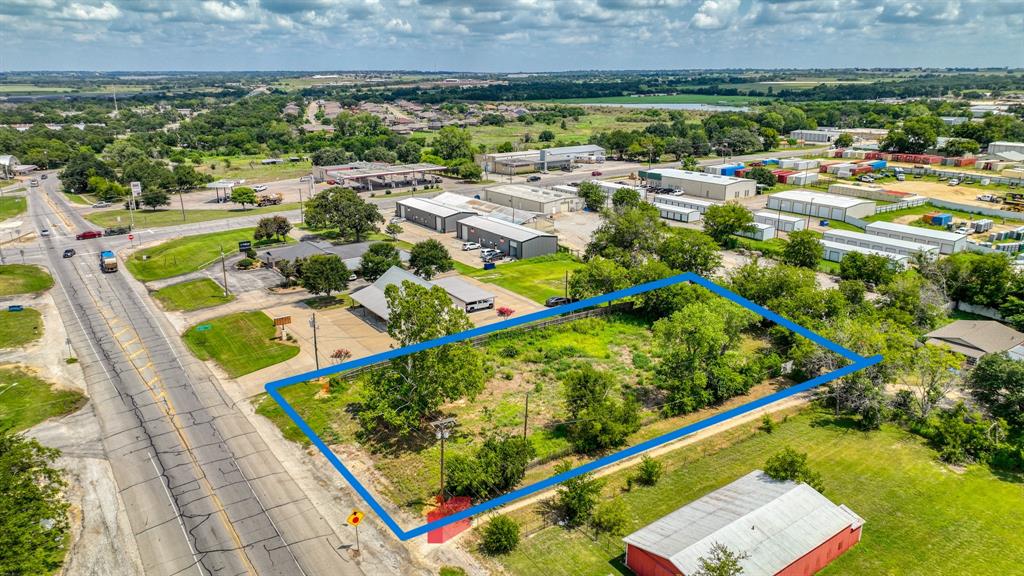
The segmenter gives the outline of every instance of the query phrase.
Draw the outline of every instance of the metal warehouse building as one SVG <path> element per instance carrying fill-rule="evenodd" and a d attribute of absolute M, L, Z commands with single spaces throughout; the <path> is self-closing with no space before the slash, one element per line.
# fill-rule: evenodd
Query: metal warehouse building
<path fill-rule="evenodd" d="M 520 210 L 549 214 L 581 210 L 584 201 L 579 197 L 572 194 L 525 185 L 509 184 L 485 188 L 480 197 L 486 201 Z"/>
<path fill-rule="evenodd" d="M 760 241 L 769 240 L 776 237 L 776 228 L 771 224 L 769 224 L 754 222 L 752 231 L 748 232 L 741 231 L 736 233 L 735 235 Z"/>
<path fill-rule="evenodd" d="M 820 193 L 802 189 L 795 189 L 774 194 L 768 197 L 768 209 L 807 215 L 840 221 L 847 221 L 849 217 L 858 218 L 864 218 L 874 214 L 876 209 L 876 203 L 865 199 L 848 197 L 834 194 Z"/>
<path fill-rule="evenodd" d="M 1024 153 L 1024 142 L 996 141 L 990 143 L 987 148 L 988 154 L 995 154 L 1001 152 L 1006 152 L 1010 151 Z"/>
<path fill-rule="evenodd" d="M 660 194 L 653 197 L 654 205 L 663 204 L 696 210 L 703 215 L 708 207 L 718 205 L 719 203 L 682 196 L 669 195 L 665 194 Z"/>
<path fill-rule="evenodd" d="M 505 221 L 481 216 L 471 216 L 457 222 L 457 236 L 460 240 L 477 242 L 484 247 L 496 249 L 511 257 L 521 259 L 557 253 L 557 236 L 537 230 Z"/>
<path fill-rule="evenodd" d="M 844 505 L 837 505 L 805 483 L 773 480 L 760 470 L 755 471 L 676 510 L 622 539 L 626 544 L 625 564 L 636 576 L 664 576 L 691 575 L 700 571 L 701 559 L 707 557 L 713 546 L 719 544 L 740 555 L 740 566 L 744 575 L 802 576 L 815 573 L 860 542 L 864 520 Z"/>
<path fill-rule="evenodd" d="M 819 240 L 823 247 L 823 255 L 826 260 L 837 262 L 841 262 L 847 253 L 856 252 L 863 254 L 881 256 L 891 260 L 901 269 L 906 268 L 909 260 L 908 256 L 863 247 L 855 245 L 839 243 L 827 240 Z"/>
<path fill-rule="evenodd" d="M 871 222 L 865 228 L 866 234 L 938 246 L 941 254 L 950 254 L 962 251 L 967 248 L 967 235 L 886 222 Z"/>
<path fill-rule="evenodd" d="M 794 216 L 766 210 L 762 210 L 754 213 L 755 222 L 757 223 L 770 225 L 779 230 L 787 233 L 797 231 L 804 230 L 806 225 L 806 219 L 801 217 Z"/>
<path fill-rule="evenodd" d="M 700 220 L 702 214 L 696 210 L 688 208 L 660 203 L 653 204 L 658 210 L 661 218 L 682 222 L 692 222 Z"/>
<path fill-rule="evenodd" d="M 398 200 L 396 204 L 396 215 L 409 221 L 434 230 L 438 232 L 454 232 L 456 228 L 455 223 L 466 217 L 476 215 L 473 211 L 463 208 L 448 205 L 424 198 L 407 198 Z"/>
<path fill-rule="evenodd" d="M 891 238 L 854 231 L 840 230 L 829 230 L 823 233 L 823 239 L 835 243 L 854 245 L 875 250 L 910 256 L 920 253 L 924 254 L 931 258 L 936 258 L 939 254 L 939 246 Z"/>
<path fill-rule="evenodd" d="M 687 195 L 706 198 L 710 198 L 721 201 L 756 196 L 756 182 L 749 179 L 675 169 L 653 169 L 639 172 L 640 177 L 647 180 L 648 184 L 682 191 Z"/>
<path fill-rule="evenodd" d="M 576 163 L 600 163 L 605 161 L 605 151 L 602 147 L 595 145 L 582 145 L 578 146 L 556 147 L 543 149 L 479 155 L 478 159 L 485 171 L 500 174 L 515 174 L 566 167 Z"/>

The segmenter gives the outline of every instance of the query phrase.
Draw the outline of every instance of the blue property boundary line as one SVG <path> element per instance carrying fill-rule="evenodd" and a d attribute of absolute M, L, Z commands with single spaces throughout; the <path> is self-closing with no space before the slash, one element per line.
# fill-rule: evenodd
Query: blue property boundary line
<path fill-rule="evenodd" d="M 397 537 L 404 541 L 492 509 L 553 486 L 566 480 L 608 465 L 813 388 L 880 362 L 881 356 L 863 357 L 694 273 L 684 273 L 576 302 L 416 344 L 270 382 L 265 387 L 267 392 Z M 283 397 L 279 390 L 294 384 L 422 351 L 431 348 L 483 335 L 678 284 L 691 281 L 772 321 L 851 361 L 847 366 L 667 433 L 479 504 L 440 519 L 409 530 L 403 529 Z"/>

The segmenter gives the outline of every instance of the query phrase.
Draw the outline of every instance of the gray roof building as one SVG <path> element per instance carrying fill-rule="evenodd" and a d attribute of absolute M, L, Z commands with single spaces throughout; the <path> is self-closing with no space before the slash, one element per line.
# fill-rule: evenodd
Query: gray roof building
<path fill-rule="evenodd" d="M 967 357 L 969 364 L 987 354 L 1005 352 L 1024 344 L 1024 334 L 996 321 L 958 320 L 926 334 L 926 343 L 936 345 L 943 345 Z"/>
<path fill-rule="evenodd" d="M 396 215 L 406 219 L 406 220 L 434 230 L 438 232 L 453 232 L 457 221 L 477 213 L 472 210 L 462 207 L 448 205 L 431 199 L 419 198 L 407 198 L 396 201 Z"/>
<path fill-rule="evenodd" d="M 428 281 L 400 267 L 392 267 L 372 284 L 352 293 L 351 298 L 386 323 L 390 314 L 384 289 L 390 285 L 400 285 L 406 281 L 428 288 L 438 286 L 445 290 L 454 303 L 468 312 L 485 308 L 493 307 L 495 295 L 456 277 L 437 278 L 433 281 Z"/>
<path fill-rule="evenodd" d="M 457 237 L 462 240 L 476 242 L 487 248 L 494 248 L 514 258 L 528 258 L 557 252 L 557 236 L 531 228 L 488 217 L 472 216 L 459 221 L 457 225 Z"/>

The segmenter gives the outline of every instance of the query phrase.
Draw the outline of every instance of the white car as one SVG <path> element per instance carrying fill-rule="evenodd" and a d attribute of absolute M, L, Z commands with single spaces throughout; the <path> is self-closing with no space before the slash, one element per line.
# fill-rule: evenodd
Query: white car
<path fill-rule="evenodd" d="M 956 186 L 960 183 L 958 179 L 952 179 L 948 181 L 948 186 Z"/>
<path fill-rule="evenodd" d="M 407 220 L 406 219 L 401 217 L 396 216 L 391 218 L 389 222 L 392 224 L 399 224 L 403 223 Z"/>
<path fill-rule="evenodd" d="M 50 235 L 50 230 L 48 229 L 43 229 L 40 231 L 40 235 L 43 237 L 49 237 Z"/>
<path fill-rule="evenodd" d="M 254 191 L 258 193 L 266 191 L 269 187 L 266 185 L 256 185 L 252 187 Z"/>
<path fill-rule="evenodd" d="M 110 207 L 111 203 L 104 201 L 103 201 L 92 204 L 92 208 L 103 208 Z"/>
<path fill-rule="evenodd" d="M 480 249 L 481 247 L 479 243 L 473 242 L 464 242 L 462 245 L 462 250 L 465 251 Z"/>

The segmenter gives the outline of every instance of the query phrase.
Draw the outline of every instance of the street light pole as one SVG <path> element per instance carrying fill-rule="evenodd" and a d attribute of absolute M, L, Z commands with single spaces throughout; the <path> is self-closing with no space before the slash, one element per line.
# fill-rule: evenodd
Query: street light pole
<path fill-rule="evenodd" d="M 222 267 L 223 285 L 223 294 L 226 299 L 228 296 L 228 287 L 226 271 L 225 255 L 224 253 L 222 243 L 220 246 L 220 251 Z"/>
<path fill-rule="evenodd" d="M 440 440 L 440 502 L 445 503 L 445 475 L 444 460 L 445 440 L 450 436 L 451 430 L 456 426 L 456 421 L 454 417 L 448 417 L 430 423 L 434 429 L 436 438 Z"/>

